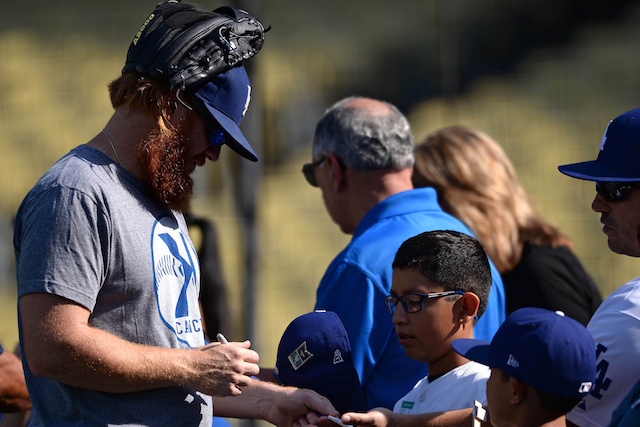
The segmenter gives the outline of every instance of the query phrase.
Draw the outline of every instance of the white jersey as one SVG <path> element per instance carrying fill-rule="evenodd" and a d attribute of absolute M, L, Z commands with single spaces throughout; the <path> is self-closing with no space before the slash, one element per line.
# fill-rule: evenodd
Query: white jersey
<path fill-rule="evenodd" d="M 393 409 L 393 413 L 404 414 L 417 414 L 446 411 L 468 408 L 472 408 L 476 399 L 486 406 L 486 382 L 490 375 L 490 367 L 471 361 L 450 371 L 433 381 L 429 383 L 428 376 L 419 381 L 414 388 L 396 403 Z"/>
<path fill-rule="evenodd" d="M 603 301 L 586 327 L 592 335 L 596 344 L 597 368 L 595 383 L 589 395 L 567 415 L 567 419 L 581 427 L 605 427 L 609 425 L 613 411 L 615 410 L 634 384 L 640 379 L 640 276 L 619 288 Z"/>

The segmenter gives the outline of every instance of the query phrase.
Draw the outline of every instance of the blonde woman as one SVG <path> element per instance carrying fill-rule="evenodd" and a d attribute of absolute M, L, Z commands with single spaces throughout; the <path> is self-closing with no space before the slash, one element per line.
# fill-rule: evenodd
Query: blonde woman
<path fill-rule="evenodd" d="M 430 133 L 415 149 L 415 165 L 412 180 L 416 188 L 430 186 L 436 189 L 441 207 L 467 224 L 473 231 L 500 272 L 504 283 L 507 314 L 527 305 L 561 311 L 585 325 L 601 302 L 602 298 L 595 284 L 573 252 L 573 243 L 569 238 L 542 218 L 534 209 L 526 192 L 519 182 L 513 165 L 500 146 L 484 132 L 465 126 L 451 126 Z"/>

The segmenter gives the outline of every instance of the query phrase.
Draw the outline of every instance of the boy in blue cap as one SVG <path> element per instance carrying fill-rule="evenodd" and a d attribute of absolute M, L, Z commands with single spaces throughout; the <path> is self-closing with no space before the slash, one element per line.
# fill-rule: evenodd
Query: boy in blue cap
<path fill-rule="evenodd" d="M 469 339 L 456 340 L 452 344 L 455 351 L 467 358 L 491 367 L 491 376 L 487 382 L 486 392 L 491 423 L 494 427 L 511 426 L 521 427 L 528 426 L 566 426 L 565 415 L 589 393 L 595 379 L 595 345 L 591 336 L 583 325 L 559 312 L 530 307 L 520 309 L 508 316 L 490 343 L 484 341 Z"/>

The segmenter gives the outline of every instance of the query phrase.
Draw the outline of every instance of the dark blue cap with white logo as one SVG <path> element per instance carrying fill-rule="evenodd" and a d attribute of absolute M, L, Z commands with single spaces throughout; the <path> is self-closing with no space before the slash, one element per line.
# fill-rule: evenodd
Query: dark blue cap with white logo
<path fill-rule="evenodd" d="M 596 160 L 582 162 L 558 166 L 559 171 L 566 175 L 580 179 L 592 181 L 623 182 L 635 182 L 640 181 L 640 108 L 625 112 L 608 123 L 600 144 L 600 150 Z"/>
<path fill-rule="evenodd" d="M 292 321 L 283 334 L 278 347 L 275 373 L 281 383 L 285 385 L 311 389 L 328 398 L 339 412 L 355 411 L 359 412 L 367 410 L 358 375 L 354 367 L 349 338 L 342 322 L 335 312 L 321 310 L 317 310 L 300 316 Z"/>
<path fill-rule="evenodd" d="M 497 368 L 533 387 L 557 395 L 569 397 L 581 397 L 589 392 L 595 380 L 596 370 L 595 344 L 592 337 L 585 327 L 575 320 L 565 316 L 562 312 L 555 312 L 541 308 L 527 307 L 515 311 L 507 317 L 496 333 L 491 342 L 471 339 L 459 339 L 452 342 L 452 346 L 456 352 L 469 359 L 493 368 Z"/>

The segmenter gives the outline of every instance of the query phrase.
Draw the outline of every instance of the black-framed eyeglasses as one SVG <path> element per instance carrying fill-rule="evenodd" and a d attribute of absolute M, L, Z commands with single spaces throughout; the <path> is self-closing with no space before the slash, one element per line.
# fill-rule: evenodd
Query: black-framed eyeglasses
<path fill-rule="evenodd" d="M 612 182 L 596 181 L 596 191 L 608 202 L 616 202 L 626 200 L 629 196 L 632 189 L 640 188 L 640 183 L 632 182 L 633 183 L 617 182 Z"/>
<path fill-rule="evenodd" d="M 302 172 L 305 178 L 310 185 L 314 187 L 318 186 L 315 174 L 315 167 L 318 166 L 326 160 L 326 156 L 322 156 L 322 157 L 315 161 L 311 163 L 304 164 L 302 168 Z"/>
<path fill-rule="evenodd" d="M 463 295 L 466 293 L 460 289 L 440 292 L 423 294 L 415 292 L 410 292 L 401 296 L 389 295 L 385 297 L 385 304 L 389 314 L 393 315 L 399 302 L 406 313 L 416 313 L 422 311 L 424 306 L 423 302 L 426 299 L 433 299 L 455 295 Z"/>

